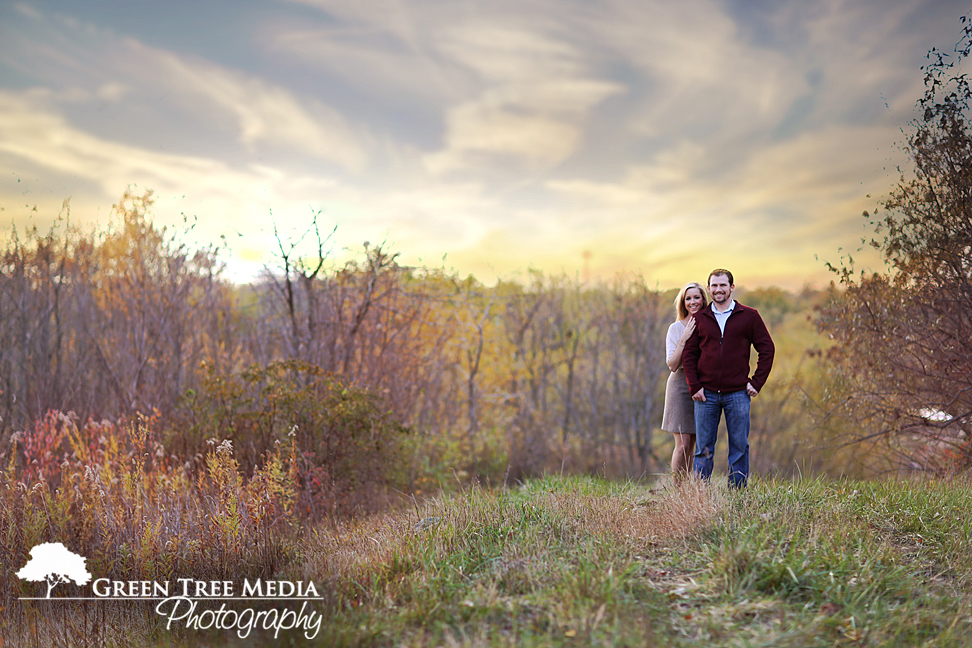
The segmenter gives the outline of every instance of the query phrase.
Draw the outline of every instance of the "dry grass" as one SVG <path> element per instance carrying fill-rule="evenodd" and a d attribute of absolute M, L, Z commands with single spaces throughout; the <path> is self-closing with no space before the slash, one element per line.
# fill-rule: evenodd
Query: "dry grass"
<path fill-rule="evenodd" d="M 329 646 L 641 646 L 645 645 L 780 646 L 961 646 L 972 629 L 972 485 L 965 482 L 898 483 L 752 480 L 747 491 L 728 491 L 724 485 L 690 480 L 654 492 L 642 485 L 583 478 L 546 477 L 509 490 L 473 488 L 399 510 L 299 529 L 279 524 L 252 525 L 253 507 L 267 501 L 268 476 L 243 477 L 226 446 L 214 448 L 195 480 L 164 480 L 163 460 L 138 467 L 134 455 L 121 453 L 78 490 L 51 486 L 50 473 L 30 487 L 5 479 L 0 496 L 0 549 L 12 555 L 26 538 L 58 539 L 124 574 L 149 574 L 163 566 L 227 572 L 237 579 L 249 568 L 282 580 L 314 581 L 323 598 L 321 637 Z M 23 605 L 14 601 L 24 584 L 7 585 L 0 634 L 2 646 L 223 646 L 234 637 L 214 632 L 166 632 L 146 606 L 102 603 L 66 610 L 46 603 Z M 268 563 L 254 538 L 274 547 L 289 547 L 287 556 Z M 47 467 L 37 463 L 71 485 L 73 462 Z M 266 632 L 234 645 L 255 646 L 274 642 Z M 196 525 L 166 519 L 195 515 Z M 103 476 L 109 466 L 120 476 L 116 483 Z M 299 646 L 304 638 L 292 632 L 287 640 Z"/>
<path fill-rule="evenodd" d="M 325 582 L 331 616 L 327 620 L 336 634 L 335 645 L 382 644 L 372 632 L 386 633 L 402 645 L 511 645 L 549 634 L 600 637 L 611 643 L 623 636 L 645 641 L 653 635 L 652 622 L 627 628 L 620 622 L 622 609 L 640 606 L 629 587 L 632 572 L 642 569 L 644 552 L 661 543 L 682 544 L 711 525 L 725 505 L 726 492 L 717 486 L 691 481 L 657 494 L 640 485 L 546 477 L 514 491 L 473 489 L 457 496 L 434 499 L 403 514 L 373 516 L 318 529 L 305 547 L 299 576 Z M 477 632 L 477 620 L 498 631 L 488 635 Z"/>
<path fill-rule="evenodd" d="M 972 601 L 966 593 L 972 580 L 969 553 L 972 523 L 962 522 L 972 510 L 969 485 L 896 483 L 762 482 L 755 478 L 747 491 L 731 492 L 721 485 L 690 481 L 653 493 L 640 486 L 579 479 L 545 478 L 512 491 L 471 490 L 459 496 L 433 500 L 404 515 L 377 516 L 318 531 L 304 552 L 303 574 L 328 582 L 330 615 L 325 620 L 336 646 L 699 645 L 849 646 L 920 645 L 962 646 L 970 626 Z"/>
<path fill-rule="evenodd" d="M 282 447 L 248 478 L 241 473 L 230 443 L 213 444 L 207 454 L 190 463 L 168 454 L 155 439 L 151 419 L 139 419 L 130 426 L 91 422 L 79 428 L 70 416 L 53 413 L 31 430 L 20 435 L 0 477 L 0 563 L 6 567 L 0 573 L 0 638 L 17 646 L 131 645 L 148 641 L 158 630 L 158 619 L 150 607 L 100 602 L 93 607 L 82 601 L 78 606 L 43 602 L 23 603 L 18 598 L 37 596 L 37 584 L 19 580 L 14 573 L 28 561 L 30 548 L 44 542 L 58 542 L 86 559 L 89 573 L 114 580 L 161 581 L 187 577 L 203 580 L 218 580 L 273 576 L 289 559 L 293 520 L 291 507 L 295 489 Z M 58 586 L 56 596 L 81 595 L 74 584 Z"/>
<path fill-rule="evenodd" d="M 440 556 L 453 551 L 459 538 L 466 533 L 484 528 L 497 529 L 511 538 L 525 517 L 556 519 L 559 532 L 577 537 L 609 534 L 634 549 L 642 548 L 648 544 L 683 540 L 694 536 L 711 523 L 726 504 L 726 489 L 695 479 L 690 479 L 656 494 L 638 486 L 602 486 L 608 492 L 601 494 L 578 492 L 559 488 L 560 480 L 554 480 L 555 488 L 530 486 L 526 499 L 505 490 L 489 491 L 476 488 L 458 496 L 433 499 L 407 512 L 384 513 L 335 523 L 315 529 L 305 547 L 301 575 L 332 580 L 359 580 L 427 541 Z"/>

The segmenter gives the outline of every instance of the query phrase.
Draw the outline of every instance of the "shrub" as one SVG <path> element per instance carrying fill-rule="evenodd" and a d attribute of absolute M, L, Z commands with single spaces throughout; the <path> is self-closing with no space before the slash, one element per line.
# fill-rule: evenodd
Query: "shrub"
<path fill-rule="evenodd" d="M 221 374 L 209 370 L 199 392 L 188 392 L 182 403 L 183 422 L 173 434 L 169 447 L 183 446 L 182 451 L 188 455 L 200 452 L 206 441 L 231 440 L 238 452 L 242 470 L 251 472 L 279 444 L 293 439 L 292 466 L 301 489 L 299 513 L 315 516 L 349 514 L 361 508 L 371 508 L 387 486 L 401 484 L 405 475 L 404 447 L 402 443 L 409 430 L 398 422 L 380 397 L 371 391 L 343 383 L 318 367 L 295 360 L 254 367 L 238 374 Z"/>

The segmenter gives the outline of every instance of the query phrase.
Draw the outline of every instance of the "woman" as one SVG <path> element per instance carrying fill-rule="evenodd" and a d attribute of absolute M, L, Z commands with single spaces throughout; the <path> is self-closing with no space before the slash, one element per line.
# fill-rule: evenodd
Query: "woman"
<path fill-rule="evenodd" d="M 674 434 L 675 444 L 671 465 L 674 478 L 678 480 L 691 472 L 695 446 L 694 406 L 681 364 L 682 352 L 687 341 L 695 329 L 695 321 L 692 316 L 708 304 L 704 289 L 700 284 L 694 282 L 685 286 L 675 299 L 676 321 L 669 326 L 666 342 L 666 354 L 668 366 L 672 372 L 667 381 L 662 429 Z"/>

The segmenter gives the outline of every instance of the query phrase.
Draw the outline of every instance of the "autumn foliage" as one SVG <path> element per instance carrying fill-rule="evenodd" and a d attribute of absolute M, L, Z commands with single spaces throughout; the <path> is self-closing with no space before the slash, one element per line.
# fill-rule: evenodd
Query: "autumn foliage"
<path fill-rule="evenodd" d="M 831 354 L 847 385 L 845 405 L 862 427 L 859 439 L 880 444 L 897 455 L 901 467 L 945 473 L 972 467 L 972 185 L 972 130 L 968 121 L 972 89 L 961 68 L 972 50 L 972 26 L 964 20 L 963 36 L 951 56 L 933 48 L 925 72 L 925 94 L 918 103 L 920 113 L 906 147 L 914 169 L 903 176 L 878 211 L 864 214 L 874 234 L 868 243 L 881 252 L 886 265 L 880 272 L 856 271 L 851 260 L 834 269 L 840 279 L 830 304 L 822 313 L 821 327 L 840 343 Z"/>
<path fill-rule="evenodd" d="M 321 498 L 340 500 L 353 480 L 358 493 L 389 485 L 408 491 L 431 491 L 454 479 L 512 480 L 554 469 L 641 475 L 659 465 L 654 432 L 662 412 L 663 333 L 671 318 L 670 295 L 649 288 L 640 276 L 621 276 L 607 284 L 585 285 L 573 279 L 530 273 L 526 283 L 501 281 L 492 288 L 442 269 L 404 267 L 382 246 L 365 246 L 360 257 L 333 264 L 315 216 L 302 238 L 318 246 L 298 256 L 297 243 L 280 234 L 276 263 L 257 281 L 238 286 L 226 277 L 218 245 L 194 250 L 181 241 L 185 232 L 156 227 L 151 220 L 152 194 L 124 194 L 107 229 L 86 231 L 71 223 L 67 209 L 51 230 L 17 229 L 7 245 L 0 274 L 0 424 L 6 436 L 27 429 L 51 411 L 69 413 L 79 422 L 132 420 L 139 414 L 154 416 L 167 449 L 191 461 L 207 441 L 232 440 L 244 469 L 253 470 L 293 428 L 301 432 L 301 460 L 318 466 L 316 512 L 334 511 Z"/>

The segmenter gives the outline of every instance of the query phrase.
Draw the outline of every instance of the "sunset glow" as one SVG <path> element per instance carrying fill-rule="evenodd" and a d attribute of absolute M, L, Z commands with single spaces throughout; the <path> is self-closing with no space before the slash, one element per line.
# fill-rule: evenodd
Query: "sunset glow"
<path fill-rule="evenodd" d="M 830 278 L 823 264 L 857 248 L 864 233 L 861 215 L 887 193 L 908 160 L 899 147 L 922 90 L 921 64 L 932 46 L 951 51 L 968 5 L 956 2 L 788 2 L 622 0 L 434 3 L 426 0 L 318 0 L 181 3 L 112 2 L 72 3 L 39 0 L 5 4 L 0 10 L 0 223 L 48 227 L 69 197 L 72 222 L 104 224 L 126 186 L 156 191 L 155 221 L 176 226 L 197 222 L 189 237 L 202 244 L 226 239 L 232 275 L 244 281 L 272 260 L 274 222 L 284 232 L 303 232 L 315 211 L 326 231 L 336 226 L 334 256 L 383 240 L 406 264 L 444 265 L 487 280 L 514 277 L 530 268 L 607 278 L 621 270 L 639 272 L 663 288 L 702 280 L 713 266 L 732 268 L 740 285 L 821 286 Z"/>

